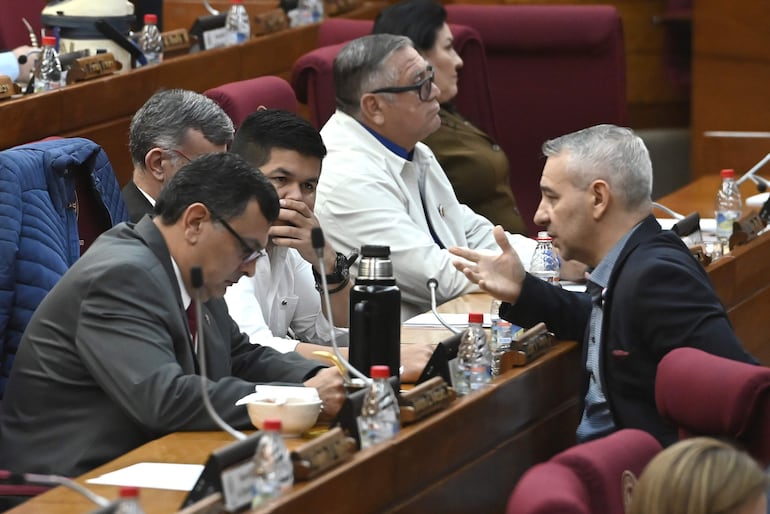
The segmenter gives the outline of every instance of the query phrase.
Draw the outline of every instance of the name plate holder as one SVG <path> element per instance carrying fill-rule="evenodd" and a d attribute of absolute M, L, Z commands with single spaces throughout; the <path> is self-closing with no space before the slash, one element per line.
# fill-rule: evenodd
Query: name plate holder
<path fill-rule="evenodd" d="M 357 447 L 355 439 L 346 435 L 342 428 L 336 427 L 324 434 L 308 442 L 291 452 L 295 480 L 307 480 L 311 479 L 351 458 L 356 451 Z"/>
<path fill-rule="evenodd" d="M 516 367 L 527 365 L 544 354 L 554 346 L 555 342 L 555 338 L 553 334 L 548 331 L 546 326 L 542 321 L 533 327 L 525 331 L 512 345 L 512 349 L 504 353 L 501 358 L 500 365 L 500 372 Z"/>
<path fill-rule="evenodd" d="M 163 43 L 163 53 L 164 59 L 171 58 L 189 53 L 193 43 L 192 39 L 187 29 L 181 28 L 173 30 L 161 32 L 161 36 Z"/>
<path fill-rule="evenodd" d="M 457 397 L 455 390 L 451 388 L 441 376 L 436 376 L 403 393 L 399 396 L 400 412 L 400 421 L 404 425 L 413 423 L 427 417 L 448 407 Z"/>
<path fill-rule="evenodd" d="M 9 77 L 4 75 L 0 75 L 0 100 L 11 98 L 12 96 L 21 92 L 17 85 Z"/>
<path fill-rule="evenodd" d="M 92 56 L 77 58 L 71 66 L 67 74 L 67 84 L 72 84 L 76 82 L 86 81 L 113 74 L 122 69 L 122 63 L 116 60 L 112 53 L 100 53 Z"/>
<path fill-rule="evenodd" d="M 265 35 L 281 31 L 289 28 L 290 23 L 288 17 L 283 9 L 279 8 L 258 14 L 253 17 L 253 36 L 258 36 Z"/>
<path fill-rule="evenodd" d="M 760 215 L 761 214 L 753 213 L 751 215 L 739 221 L 734 222 L 732 234 L 729 240 L 729 246 L 730 250 L 737 246 L 745 244 L 756 238 L 767 225 Z"/>

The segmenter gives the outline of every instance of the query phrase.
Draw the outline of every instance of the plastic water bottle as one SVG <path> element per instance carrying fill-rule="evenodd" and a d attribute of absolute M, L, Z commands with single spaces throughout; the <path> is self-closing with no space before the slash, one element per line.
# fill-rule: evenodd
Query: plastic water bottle
<path fill-rule="evenodd" d="M 483 328 L 483 313 L 469 313 L 469 326 L 463 335 L 458 350 L 457 362 L 458 366 L 458 378 L 455 384 L 455 388 L 458 395 L 464 395 L 484 388 L 491 381 L 492 355 L 488 343 L 486 334 Z"/>
<path fill-rule="evenodd" d="M 115 511 L 116 514 L 145 514 L 139 503 L 139 488 L 132 486 L 125 486 L 120 488 L 119 493 L 119 497 L 120 501 L 116 510 Z"/>
<path fill-rule="evenodd" d="M 299 9 L 304 9 L 307 13 L 305 18 L 308 23 L 319 23 L 323 21 L 324 17 L 324 8 L 322 0 L 299 0 Z"/>
<path fill-rule="evenodd" d="M 559 258 L 554 249 L 552 239 L 546 231 L 540 231 L 536 239 L 537 245 L 532 257 L 529 273 L 534 276 L 554 285 L 558 285 L 560 266 Z"/>
<path fill-rule="evenodd" d="M 397 398 L 389 382 L 390 370 L 388 366 L 380 365 L 372 365 L 370 371 L 370 375 L 373 381 L 367 392 L 362 406 L 361 415 L 357 419 L 362 449 L 370 447 L 393 437 L 400 430 L 400 411 Z"/>
<path fill-rule="evenodd" d="M 34 92 L 50 91 L 61 87 L 62 83 L 62 66 L 57 52 L 55 48 L 56 44 L 56 38 L 52 36 L 46 36 L 42 38 L 43 47 L 41 55 L 39 69 L 35 72 Z"/>
<path fill-rule="evenodd" d="M 513 336 L 512 324 L 504 320 L 499 320 L 497 326 L 497 336 L 493 345 L 491 345 L 491 349 L 493 356 L 492 371 L 492 375 L 496 376 L 500 374 L 500 363 L 503 355 L 512 348 Z"/>
<path fill-rule="evenodd" d="M 242 0 L 232 0 L 232 4 L 227 13 L 225 26 L 227 31 L 230 35 L 230 45 L 239 44 L 249 40 L 251 35 L 251 28 L 249 15 L 242 3 Z"/>
<path fill-rule="evenodd" d="M 277 419 L 266 419 L 263 424 L 263 433 L 258 442 L 254 459 L 254 469 L 255 479 L 253 489 L 252 508 L 259 506 L 291 488 L 294 481 L 293 468 L 288 450 L 280 433 L 282 425 L 281 421 Z"/>
<path fill-rule="evenodd" d="M 722 182 L 716 196 L 715 207 L 716 229 L 716 235 L 722 249 L 723 254 L 727 252 L 729 245 L 729 240 L 733 230 L 733 223 L 741 218 L 742 210 L 742 202 L 741 195 L 735 181 L 735 174 L 733 169 L 724 169 L 720 171 Z"/>
<path fill-rule="evenodd" d="M 139 47 L 144 54 L 148 65 L 158 64 L 162 62 L 163 58 L 163 44 L 161 35 L 157 25 L 157 14 L 147 13 L 143 17 L 144 25 L 139 40 Z"/>

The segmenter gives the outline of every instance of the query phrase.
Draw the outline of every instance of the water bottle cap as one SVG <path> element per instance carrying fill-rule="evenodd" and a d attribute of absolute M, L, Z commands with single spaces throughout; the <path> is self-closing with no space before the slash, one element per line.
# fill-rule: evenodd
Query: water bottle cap
<path fill-rule="evenodd" d="M 389 366 L 385 365 L 372 365 L 370 369 L 370 374 L 371 378 L 388 378 L 390 375 L 390 370 Z"/>
<path fill-rule="evenodd" d="M 55 46 L 56 44 L 56 37 L 54 36 L 45 36 L 42 38 L 42 42 L 43 46 Z"/>
<path fill-rule="evenodd" d="M 547 231 L 539 231 L 536 238 L 537 241 L 550 241 L 553 239 L 552 238 Z"/>
<path fill-rule="evenodd" d="M 135 486 L 124 486 L 119 489 L 119 498 L 139 498 L 139 488 Z"/>
<path fill-rule="evenodd" d="M 282 427 L 282 423 L 280 419 L 266 419 L 263 423 L 263 430 L 280 431 Z"/>
<path fill-rule="evenodd" d="M 722 179 L 729 178 L 734 178 L 735 174 L 734 170 L 732 169 L 722 169 L 720 173 Z"/>
<path fill-rule="evenodd" d="M 242 0 L 232 0 L 232 4 L 236 5 L 238 4 L 242 4 Z"/>
<path fill-rule="evenodd" d="M 474 323 L 479 324 L 483 324 L 483 313 L 469 313 L 468 318 L 468 320 L 469 324 Z"/>

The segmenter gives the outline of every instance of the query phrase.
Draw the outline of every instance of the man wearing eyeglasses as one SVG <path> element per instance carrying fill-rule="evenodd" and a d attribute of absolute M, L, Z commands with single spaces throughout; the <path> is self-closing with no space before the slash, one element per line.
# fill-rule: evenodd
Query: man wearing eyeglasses
<path fill-rule="evenodd" d="M 432 152 L 420 141 L 440 127 L 438 95 L 440 91 L 433 81 L 433 70 L 406 37 L 383 34 L 361 37 L 345 46 L 335 60 L 333 69 L 336 92 L 337 110 L 320 132 L 328 150 L 317 191 L 315 212 L 334 248 L 344 253 L 366 244 L 390 245 L 394 271 L 402 296 L 402 320 L 430 309 L 430 297 L 427 280 L 433 277 L 438 280 L 437 301 L 443 302 L 476 289 L 452 265 L 452 257 L 446 248 L 456 245 L 493 250 L 497 248 L 489 221 L 458 202 L 451 185 Z M 534 240 L 511 234 L 509 239 L 527 264 L 535 246 Z"/>
<path fill-rule="evenodd" d="M 200 93 L 179 89 L 158 91 L 135 113 L 129 128 L 129 148 L 134 168 L 131 182 L 123 188 L 122 193 L 132 222 L 138 222 L 146 213 L 151 212 L 162 188 L 182 166 L 201 155 L 226 151 L 234 136 L 234 127 L 229 117 L 215 102 Z"/>
<path fill-rule="evenodd" d="M 4 396 L 1 424 L 0 467 L 16 471 L 77 476 L 155 438 L 174 431 L 219 430 L 203 406 L 198 361 L 202 354 L 206 356 L 207 390 L 215 411 L 228 423 L 242 430 L 251 426 L 246 409 L 234 402 L 253 391 L 256 383 L 279 382 L 318 386 L 326 418 L 335 415 L 345 397 L 340 373 L 334 368 L 326 368 L 293 352 L 282 354 L 268 347 L 252 345 L 230 317 L 222 298 L 227 288 L 243 276 L 253 274 L 255 264 L 267 242 L 269 228 L 279 215 L 278 197 L 271 183 L 240 157 L 228 152 L 202 156 L 182 168 L 159 194 L 154 218 L 144 217 L 135 225 L 121 224 L 104 233 L 70 269 L 39 305 L 25 331 Z M 203 286 L 196 292 L 190 274 L 196 266 L 202 270 Z M 198 323 L 190 319 L 191 307 L 199 294 L 202 317 Z"/>

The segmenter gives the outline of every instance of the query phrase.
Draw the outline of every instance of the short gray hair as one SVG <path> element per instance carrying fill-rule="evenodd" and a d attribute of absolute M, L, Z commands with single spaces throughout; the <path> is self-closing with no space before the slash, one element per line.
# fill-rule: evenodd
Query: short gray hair
<path fill-rule="evenodd" d="M 347 44 L 340 52 L 334 60 L 333 71 L 337 108 L 352 116 L 357 115 L 360 108 L 360 100 L 363 95 L 379 87 L 385 87 L 396 84 L 399 76 L 399 70 L 386 66 L 387 61 L 397 52 L 408 47 L 413 47 L 413 43 L 408 37 L 389 34 L 373 34 L 356 39 Z"/>
<path fill-rule="evenodd" d="M 234 133 L 233 123 L 224 111 L 214 101 L 199 93 L 181 89 L 172 89 L 156 92 L 135 114 L 129 127 L 129 148 L 134 166 L 144 168 L 145 155 L 154 147 L 169 149 L 176 149 L 184 143 L 187 132 L 191 129 L 200 131 L 206 140 L 216 145 L 226 145 L 232 141 Z"/>
<path fill-rule="evenodd" d="M 563 154 L 567 156 L 567 168 L 572 184 L 579 188 L 586 188 L 593 180 L 604 179 L 610 186 L 612 191 L 626 208 L 631 211 L 647 209 L 651 203 L 652 181 L 652 167 L 648 151 L 643 141 L 630 129 L 608 124 L 604 124 L 591 127 L 547 141 L 542 146 L 543 154 L 547 157 L 553 157 Z"/>

